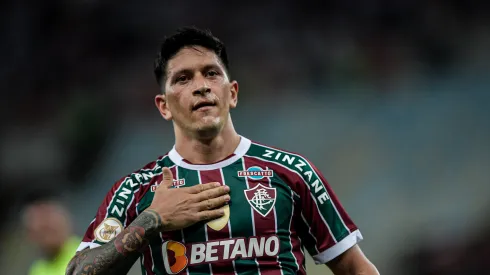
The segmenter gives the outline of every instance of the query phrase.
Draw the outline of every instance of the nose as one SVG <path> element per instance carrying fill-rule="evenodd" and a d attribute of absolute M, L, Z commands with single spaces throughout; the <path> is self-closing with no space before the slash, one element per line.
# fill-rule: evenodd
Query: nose
<path fill-rule="evenodd" d="M 199 80 L 196 89 L 193 91 L 193 95 L 206 95 L 206 94 L 211 92 L 211 90 L 208 85 L 205 79 L 202 79 L 200 82 Z"/>
<path fill-rule="evenodd" d="M 209 87 L 203 86 L 202 87 L 197 89 L 193 91 L 193 95 L 205 95 L 211 92 L 211 89 Z"/>

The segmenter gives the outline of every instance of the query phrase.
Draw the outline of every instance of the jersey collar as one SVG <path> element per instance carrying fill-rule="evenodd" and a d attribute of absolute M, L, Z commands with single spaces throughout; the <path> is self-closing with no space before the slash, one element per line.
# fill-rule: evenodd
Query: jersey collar
<path fill-rule="evenodd" d="M 174 145 L 172 149 L 168 155 L 171 161 L 175 163 L 176 165 L 186 169 L 195 170 L 210 170 L 219 169 L 227 166 L 233 163 L 244 156 L 250 147 L 251 145 L 251 141 L 243 136 L 240 136 L 240 142 L 234 152 L 234 155 L 231 157 L 219 162 L 211 164 L 203 164 L 201 165 L 191 164 L 185 161 L 183 157 L 177 152 Z"/>

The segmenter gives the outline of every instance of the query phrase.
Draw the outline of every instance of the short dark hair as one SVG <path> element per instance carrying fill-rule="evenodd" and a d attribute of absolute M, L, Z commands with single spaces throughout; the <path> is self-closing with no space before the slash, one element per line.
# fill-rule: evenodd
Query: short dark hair
<path fill-rule="evenodd" d="M 225 46 L 222 41 L 216 37 L 208 30 L 204 30 L 193 27 L 184 27 L 177 30 L 177 33 L 165 38 L 154 62 L 154 73 L 157 81 L 160 86 L 165 85 L 168 61 L 183 48 L 189 46 L 201 46 L 212 51 L 217 55 L 224 66 L 229 77 L 229 68 L 228 59 Z"/>

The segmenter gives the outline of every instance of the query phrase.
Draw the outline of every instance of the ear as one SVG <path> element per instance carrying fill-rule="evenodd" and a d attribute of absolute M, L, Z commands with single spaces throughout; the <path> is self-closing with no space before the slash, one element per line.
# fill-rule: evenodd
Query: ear
<path fill-rule="evenodd" d="M 229 104 L 230 109 L 232 109 L 236 107 L 238 102 L 238 93 L 239 87 L 237 81 L 236 82 L 235 80 L 230 83 L 231 84 L 230 89 L 231 96 L 230 101 L 230 106 Z"/>
<path fill-rule="evenodd" d="M 157 108 L 164 119 L 168 121 L 172 120 L 172 115 L 167 103 L 166 96 L 165 94 L 159 94 L 155 96 L 155 103 Z"/>

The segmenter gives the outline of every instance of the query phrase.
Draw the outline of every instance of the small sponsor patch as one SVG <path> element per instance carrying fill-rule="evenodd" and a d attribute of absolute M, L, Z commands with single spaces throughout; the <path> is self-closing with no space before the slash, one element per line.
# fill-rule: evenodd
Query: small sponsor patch
<path fill-rule="evenodd" d="M 230 216 L 230 212 L 229 205 L 224 205 L 224 206 L 220 208 L 223 209 L 224 213 L 224 215 L 219 218 L 207 222 L 207 225 L 212 229 L 216 231 L 219 231 L 225 227 L 228 223 Z"/>
<path fill-rule="evenodd" d="M 264 170 L 260 167 L 256 166 L 251 166 L 253 167 L 249 167 L 246 171 L 238 171 L 238 176 L 241 177 L 248 177 L 249 179 L 256 180 L 260 180 L 264 178 L 265 177 L 273 177 L 273 170 L 270 170 L 266 168 L 266 170 Z"/>
<path fill-rule="evenodd" d="M 173 187 L 177 187 L 184 186 L 185 184 L 185 179 L 179 179 L 177 180 L 173 180 Z"/>
<path fill-rule="evenodd" d="M 177 180 L 173 180 L 173 184 L 172 185 L 173 187 L 177 187 L 184 186 L 185 184 L 185 179 L 179 179 Z M 151 192 L 155 192 L 158 187 L 160 184 L 161 183 L 153 185 L 151 187 Z"/>
<path fill-rule="evenodd" d="M 118 235 L 121 231 L 122 231 L 123 227 L 121 223 L 118 219 L 112 218 L 107 218 L 94 230 L 94 234 L 97 240 L 104 243 L 108 242 Z"/>

